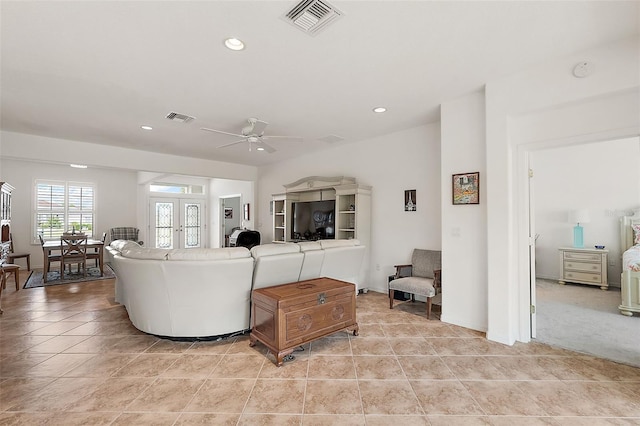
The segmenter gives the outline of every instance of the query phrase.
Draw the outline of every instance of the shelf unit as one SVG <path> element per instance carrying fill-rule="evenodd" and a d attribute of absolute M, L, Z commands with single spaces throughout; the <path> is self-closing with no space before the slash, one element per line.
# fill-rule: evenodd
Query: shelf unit
<path fill-rule="evenodd" d="M 362 245 L 368 246 L 370 242 L 371 187 L 355 183 L 355 179 L 342 177 L 324 178 L 315 176 L 306 178 L 285 186 L 287 192 L 272 195 L 273 213 L 273 242 L 287 242 L 292 241 L 293 211 L 293 203 L 297 201 L 309 201 L 336 200 L 335 233 L 335 239 L 358 239 Z"/>
<path fill-rule="evenodd" d="M 295 194 L 275 194 L 272 196 L 273 210 L 273 243 L 280 243 L 292 240 L 291 239 L 292 213 L 292 203 L 300 198 Z"/>

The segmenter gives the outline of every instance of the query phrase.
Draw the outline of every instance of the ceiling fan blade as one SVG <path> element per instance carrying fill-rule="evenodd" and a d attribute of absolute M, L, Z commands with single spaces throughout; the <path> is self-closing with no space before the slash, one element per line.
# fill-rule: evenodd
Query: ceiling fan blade
<path fill-rule="evenodd" d="M 199 128 L 202 130 L 217 133 L 233 136 L 238 137 L 243 137 L 244 135 L 226 132 L 222 131 L 203 127 L 204 128 Z"/>
<path fill-rule="evenodd" d="M 267 122 L 262 121 L 255 119 L 257 120 L 253 123 L 253 127 L 251 133 L 256 135 L 260 135 L 261 136 L 264 132 L 264 131 L 268 124 Z"/>
<path fill-rule="evenodd" d="M 261 140 L 261 141 L 257 143 L 257 146 L 260 147 L 264 148 L 265 151 L 269 153 L 277 152 L 275 151 L 277 150 L 265 142 Z"/>
<path fill-rule="evenodd" d="M 222 148 L 230 146 L 241 143 L 248 141 L 246 139 L 242 139 L 240 140 L 239 140 L 229 143 L 222 145 L 216 147 L 218 148 Z"/>

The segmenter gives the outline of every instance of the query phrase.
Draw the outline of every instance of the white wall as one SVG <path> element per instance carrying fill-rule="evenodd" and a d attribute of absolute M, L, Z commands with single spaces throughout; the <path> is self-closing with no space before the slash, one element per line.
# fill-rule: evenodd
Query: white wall
<path fill-rule="evenodd" d="M 487 323 L 487 234 L 486 222 L 487 218 L 485 139 L 484 93 L 474 93 L 455 100 L 444 102 L 441 107 L 442 145 L 441 149 L 442 213 L 443 298 L 442 320 L 451 323 L 477 330 L 486 331 Z M 476 205 L 452 205 L 452 174 L 480 172 L 480 203 Z"/>
<path fill-rule="evenodd" d="M 640 129 L 638 103 L 638 91 L 640 84 L 637 37 L 576 54 L 548 61 L 538 66 L 486 84 L 486 106 L 488 241 L 488 339 L 510 344 L 517 340 L 528 341 L 530 337 L 529 295 L 528 228 L 528 156 L 532 150 L 551 145 L 564 145 L 597 141 L 639 135 Z M 576 63 L 587 60 L 594 64 L 595 74 L 585 78 L 575 78 L 571 72 Z M 518 117 L 524 113 L 539 117 L 536 132 L 528 131 Z M 558 108 L 571 119 L 556 121 L 549 119 Z"/>
<path fill-rule="evenodd" d="M 269 204 L 272 194 L 285 192 L 283 186 L 306 176 L 347 176 L 356 178 L 359 183 L 372 186 L 371 268 L 365 286 L 374 291 L 387 292 L 387 277 L 395 272 L 393 265 L 410 262 L 412 248 L 441 249 L 440 220 L 440 129 L 437 123 L 409 129 L 369 140 L 337 146 L 332 149 L 259 169 L 258 194 L 258 226 L 264 241 L 272 241 L 272 217 L 269 213 Z M 408 189 L 417 189 L 417 212 L 404 212 L 404 191 Z"/>
<path fill-rule="evenodd" d="M 618 140 L 537 151 L 533 155 L 534 179 L 535 232 L 539 235 L 536 244 L 536 277 L 558 280 L 561 274 L 558 247 L 573 246 L 573 223 L 568 223 L 568 211 L 580 208 L 588 208 L 591 222 L 583 224 L 585 248 L 593 248 L 597 244 L 606 246 L 610 264 L 608 270 L 608 281 L 611 286 L 620 286 L 621 263 L 619 217 L 640 206 L 640 138 L 628 138 Z"/>
<path fill-rule="evenodd" d="M 136 226 L 137 180 L 136 172 L 99 168 L 77 169 L 66 166 L 18 160 L 2 159 L 2 179 L 10 183 L 16 188 L 12 197 L 12 232 L 15 242 L 16 250 L 24 251 L 28 250 L 31 254 L 32 267 L 38 268 L 43 266 L 42 250 L 35 234 L 33 210 L 34 206 L 33 190 L 36 179 L 87 182 L 92 182 L 96 184 L 96 190 L 94 235 L 100 237 L 103 232 L 107 232 L 110 228 L 118 226 Z"/>

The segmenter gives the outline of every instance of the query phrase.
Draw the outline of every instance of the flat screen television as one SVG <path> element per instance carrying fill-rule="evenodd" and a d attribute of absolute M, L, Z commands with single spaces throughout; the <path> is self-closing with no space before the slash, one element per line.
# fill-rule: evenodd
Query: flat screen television
<path fill-rule="evenodd" d="M 290 238 L 294 241 L 313 241 L 323 239 L 335 239 L 335 200 L 326 200 L 324 201 L 317 201 L 295 202 L 292 204 L 293 208 L 292 215 L 292 229 Z"/>

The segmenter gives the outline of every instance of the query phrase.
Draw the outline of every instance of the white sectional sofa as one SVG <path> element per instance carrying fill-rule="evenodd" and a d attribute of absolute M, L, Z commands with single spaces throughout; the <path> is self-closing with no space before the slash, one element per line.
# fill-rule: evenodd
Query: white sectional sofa
<path fill-rule="evenodd" d="M 115 300 L 124 305 L 134 326 L 142 331 L 159 336 L 183 338 L 198 338 L 227 335 L 248 330 L 250 326 L 250 290 L 324 276 L 354 283 L 359 289 L 361 270 L 365 249 L 357 240 L 323 240 L 318 242 L 300 243 L 268 244 L 253 247 L 250 251 L 243 247 L 208 249 L 175 249 L 169 250 L 143 248 L 134 242 L 118 240 L 111 243 L 107 248 L 109 259 L 116 275 Z"/>

